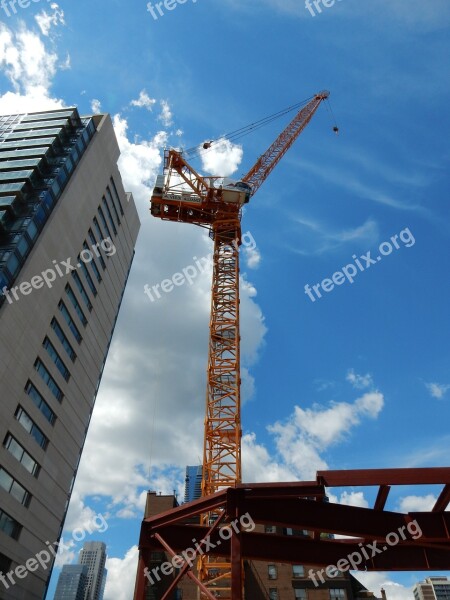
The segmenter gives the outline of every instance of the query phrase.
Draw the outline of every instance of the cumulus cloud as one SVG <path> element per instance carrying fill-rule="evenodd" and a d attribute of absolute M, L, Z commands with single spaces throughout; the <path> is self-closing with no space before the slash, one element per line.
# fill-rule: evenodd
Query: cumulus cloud
<path fill-rule="evenodd" d="M 431 511 L 437 499 L 433 494 L 429 494 L 424 496 L 420 496 L 412 495 L 401 498 L 399 502 L 399 511 L 404 513 L 413 512 L 422 512 Z"/>
<path fill-rule="evenodd" d="M 135 583 L 138 554 L 138 546 L 133 546 L 128 550 L 123 559 L 118 558 L 108 557 L 105 565 L 108 572 L 104 596 L 104 600 L 129 600 L 133 592 Z"/>
<path fill-rule="evenodd" d="M 227 139 L 221 138 L 213 143 L 210 149 L 201 153 L 202 166 L 205 171 L 213 175 L 218 175 L 226 177 L 235 172 L 242 160 L 243 154 L 243 150 L 241 146 L 233 143 Z"/>
<path fill-rule="evenodd" d="M 0 97 L 0 112 L 4 114 L 22 112 L 54 109 L 62 107 L 64 104 L 62 100 L 51 97 L 50 92 L 53 79 L 57 70 L 58 60 L 57 54 L 47 50 L 39 35 L 21 26 L 17 32 L 10 30 L 4 23 L 0 23 L 0 66 L 8 79 L 14 91 L 8 91 Z"/>
<path fill-rule="evenodd" d="M 383 408 L 384 400 L 383 395 L 379 392 L 367 393 L 356 399 L 354 403 L 342 402 L 330 402 L 328 407 L 317 405 L 307 409 L 296 406 L 292 415 L 284 422 L 278 422 L 268 428 L 275 437 L 276 446 L 286 465 L 295 470 L 301 479 L 315 479 L 315 471 L 326 469 L 327 465 L 320 453 L 328 448 L 344 439 L 349 433 L 351 429 L 360 423 L 363 418 L 375 419 Z"/>
<path fill-rule="evenodd" d="M 142 90 L 139 95 L 139 97 L 137 100 L 135 99 L 130 102 L 130 105 L 133 106 L 142 108 L 146 108 L 147 110 L 151 111 L 153 106 L 156 102 L 156 99 L 150 98 L 146 91 Z"/>
<path fill-rule="evenodd" d="M 426 386 L 432 397 L 439 399 L 442 399 L 446 393 L 450 388 L 450 384 L 429 383 L 425 383 Z"/>

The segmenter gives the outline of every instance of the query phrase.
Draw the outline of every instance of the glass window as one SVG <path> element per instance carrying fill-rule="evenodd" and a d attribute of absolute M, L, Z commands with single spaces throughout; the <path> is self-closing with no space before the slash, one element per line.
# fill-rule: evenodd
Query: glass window
<path fill-rule="evenodd" d="M 70 377 L 70 373 L 66 366 L 60 357 L 58 353 L 53 345 L 46 336 L 43 343 L 44 348 L 45 348 L 60 372 L 66 381 L 69 381 Z"/>
<path fill-rule="evenodd" d="M 100 241 L 101 240 L 105 239 L 105 237 L 101 229 L 98 221 L 96 217 L 95 216 L 93 220 L 95 228 L 99 236 Z"/>
<path fill-rule="evenodd" d="M 58 307 L 64 318 L 68 326 L 69 327 L 78 343 L 81 343 L 82 337 L 71 316 L 66 306 L 61 299 L 58 304 Z"/>
<path fill-rule="evenodd" d="M 41 447 L 45 450 L 48 444 L 48 440 L 42 432 L 35 424 L 26 412 L 19 406 L 16 411 L 15 416 L 18 421 L 24 428 L 35 440 Z"/>
<path fill-rule="evenodd" d="M 93 270 L 96 278 L 99 283 L 103 280 L 101 276 L 98 268 L 92 251 L 89 247 L 85 240 L 83 244 L 83 249 L 90 252 L 92 257 L 90 263 Z"/>
<path fill-rule="evenodd" d="M 265 533 L 276 533 L 276 528 L 275 526 L 267 525 L 265 527 Z"/>
<path fill-rule="evenodd" d="M 269 588 L 269 600 L 278 600 L 278 589 L 276 588 Z"/>
<path fill-rule="evenodd" d="M 106 200 L 105 196 L 102 197 L 103 206 L 105 209 L 108 215 L 108 218 L 115 235 L 117 235 L 117 231 L 110 209 Z"/>
<path fill-rule="evenodd" d="M 110 190 L 108 186 L 106 189 L 106 195 L 108 207 L 112 207 L 116 218 L 116 222 L 119 226 L 121 224 L 118 212 L 113 198 Z"/>
<path fill-rule="evenodd" d="M 304 577 L 304 566 L 302 565 L 292 565 L 293 577 L 296 578 L 300 577 Z"/>
<path fill-rule="evenodd" d="M 294 589 L 295 595 L 295 599 L 298 600 L 305 600 L 307 597 L 307 590 L 303 588 L 296 588 Z"/>
<path fill-rule="evenodd" d="M 268 578 L 274 580 L 272 579 L 277 579 L 277 566 L 272 564 L 269 564 L 268 567 Z"/>
<path fill-rule="evenodd" d="M 80 260 L 82 270 L 86 280 L 94 296 L 98 295 L 97 294 L 97 290 L 89 273 L 85 263 L 81 260 L 80 256 L 78 256 L 79 262 Z"/>
<path fill-rule="evenodd" d="M 76 358 L 76 354 L 72 346 L 65 335 L 59 324 L 54 317 L 51 322 L 51 326 L 59 340 L 60 340 L 61 344 L 65 350 L 73 363 Z"/>
<path fill-rule="evenodd" d="M 4 574 L 8 573 L 11 570 L 12 560 L 4 554 L 0 553 L 0 571 Z"/>
<path fill-rule="evenodd" d="M 345 600 L 346 596 L 345 590 L 341 588 L 330 588 L 329 592 L 330 596 L 330 600 Z"/>
<path fill-rule="evenodd" d="M 107 231 L 108 237 L 112 238 L 110 231 L 108 226 L 103 212 L 100 206 L 99 205 L 98 210 L 99 214 L 103 225 L 105 230 Z M 105 239 L 103 236 L 102 239 Z"/>
<path fill-rule="evenodd" d="M 7 472 L 0 466 L 0 485 L 3 489 L 17 500 L 24 506 L 28 507 L 31 499 L 31 494 L 18 482 Z"/>
<path fill-rule="evenodd" d="M 81 296 L 87 307 L 90 312 L 93 308 L 88 295 L 85 289 L 77 272 L 73 271 L 72 272 L 71 274 L 79 291 Z"/>
<path fill-rule="evenodd" d="M 9 434 L 6 435 L 4 442 L 4 446 L 30 473 L 37 478 L 40 470 L 40 466 L 38 464 L 31 456 L 21 445 L 16 439 Z"/>
<path fill-rule="evenodd" d="M 87 320 L 75 295 L 69 284 L 67 284 L 65 288 L 66 293 L 70 300 L 77 313 L 78 316 L 83 325 L 86 326 L 87 324 Z"/>
<path fill-rule="evenodd" d="M 89 237 L 92 243 L 92 246 L 95 246 L 98 250 L 99 255 L 98 257 L 104 271 L 106 269 L 106 265 L 102 255 L 101 254 L 100 249 L 100 245 L 98 244 L 92 229 L 89 229 Z"/>
<path fill-rule="evenodd" d="M 52 424 L 56 421 L 56 416 L 42 396 L 38 391 L 31 381 L 28 381 L 24 389 L 48 421 Z"/>
<path fill-rule="evenodd" d="M 113 178 L 111 176 L 110 180 L 112 185 L 112 189 L 116 199 L 118 203 L 120 208 L 120 212 L 123 217 L 124 213 L 123 209 L 117 189 Z"/>
<path fill-rule="evenodd" d="M 17 540 L 19 537 L 22 528 L 20 524 L 1 509 L 0 510 L 0 530 L 4 532 L 7 535 Z"/>
<path fill-rule="evenodd" d="M 56 383 L 56 382 L 51 375 L 41 360 L 38 358 L 35 362 L 34 366 L 36 370 L 40 375 L 58 401 L 61 401 L 63 397 L 63 393 Z"/>

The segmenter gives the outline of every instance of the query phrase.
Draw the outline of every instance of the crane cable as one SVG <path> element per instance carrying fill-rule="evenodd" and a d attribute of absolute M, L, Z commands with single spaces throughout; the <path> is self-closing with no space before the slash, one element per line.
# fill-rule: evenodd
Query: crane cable
<path fill-rule="evenodd" d="M 264 126 L 285 115 L 304 106 L 314 98 L 313 96 L 279 111 L 243 127 L 221 136 L 216 140 L 212 140 L 204 144 L 203 147 L 200 145 L 195 146 L 184 151 L 184 154 L 190 157 L 193 157 L 201 155 L 208 151 L 213 145 L 218 143 L 218 141 L 226 140 L 233 142 Z"/>

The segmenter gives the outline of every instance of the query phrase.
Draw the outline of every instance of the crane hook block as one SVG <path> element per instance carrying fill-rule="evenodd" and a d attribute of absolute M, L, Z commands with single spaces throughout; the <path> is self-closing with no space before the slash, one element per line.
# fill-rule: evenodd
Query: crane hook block
<path fill-rule="evenodd" d="M 339 132 L 339 128 L 336 126 L 335 127 L 334 125 L 333 130 L 337 135 Z"/>
<path fill-rule="evenodd" d="M 205 150 L 210 148 L 212 143 L 212 139 L 211 141 L 203 143 L 203 149 L 205 149 Z"/>

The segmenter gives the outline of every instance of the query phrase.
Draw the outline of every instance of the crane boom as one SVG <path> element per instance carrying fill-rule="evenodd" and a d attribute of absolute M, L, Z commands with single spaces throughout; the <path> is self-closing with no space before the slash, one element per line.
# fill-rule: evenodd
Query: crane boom
<path fill-rule="evenodd" d="M 301 109 L 283 131 L 260 158 L 256 162 L 242 180 L 250 185 L 252 189 L 251 195 L 254 195 L 259 188 L 297 138 L 309 123 L 322 101 L 329 97 L 329 92 L 324 90 L 316 95 L 306 106 Z"/>

